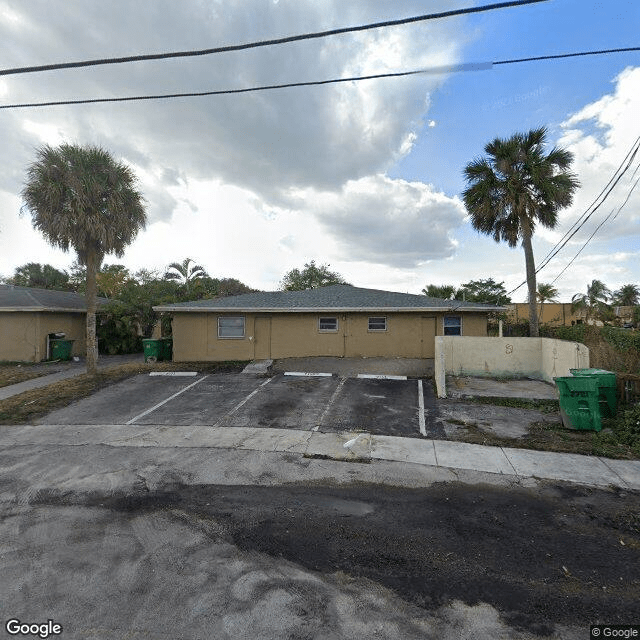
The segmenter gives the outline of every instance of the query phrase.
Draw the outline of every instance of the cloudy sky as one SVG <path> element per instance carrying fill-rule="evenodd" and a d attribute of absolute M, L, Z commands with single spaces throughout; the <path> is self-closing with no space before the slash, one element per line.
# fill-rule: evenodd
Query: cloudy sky
<path fill-rule="evenodd" d="M 190 256 L 216 277 L 235 277 L 259 289 L 276 289 L 284 273 L 311 260 L 328 264 L 354 285 L 417 293 L 428 283 L 443 284 L 493 277 L 511 290 L 524 280 L 524 252 L 499 245 L 472 230 L 459 195 L 465 187 L 462 170 L 492 139 L 546 124 L 550 142 L 567 148 L 575 154 L 574 169 L 582 184 L 572 207 L 562 212 L 557 230 L 539 229 L 533 246 L 539 264 L 607 184 L 640 133 L 640 52 L 493 66 L 489 69 L 455 71 L 457 65 L 590 50 L 639 46 L 640 3 L 629 0 L 550 0 L 538 4 L 217 55 L 0 76 L 0 104 L 218 90 L 439 67 L 450 69 L 417 76 L 229 95 L 154 101 L 0 110 L 0 273 L 9 277 L 17 266 L 33 260 L 68 269 L 76 256 L 51 249 L 31 227 L 29 214 L 20 216 L 20 194 L 26 169 L 39 145 L 67 142 L 102 145 L 134 168 L 147 202 L 148 225 L 119 261 L 131 269 L 164 267 Z M 110 57 L 207 48 L 381 21 L 483 4 L 437 0 L 116 0 L 0 0 L 0 69 Z M 539 275 L 539 281 L 550 282 L 567 266 L 599 224 L 629 197 L 555 283 L 565 301 L 597 277 L 614 289 L 625 283 L 640 283 L 640 187 L 633 192 L 638 157 L 603 205 Z M 524 286 L 513 294 L 513 300 L 525 300 Z"/>

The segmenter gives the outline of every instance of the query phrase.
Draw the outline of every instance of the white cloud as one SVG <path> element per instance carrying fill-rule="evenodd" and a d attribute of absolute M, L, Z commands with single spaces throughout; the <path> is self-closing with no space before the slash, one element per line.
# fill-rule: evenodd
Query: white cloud
<path fill-rule="evenodd" d="M 584 107 L 561 123 L 563 132 L 557 144 L 570 150 L 574 155 L 573 169 L 581 182 L 572 207 L 560 213 L 560 223 L 554 231 L 537 228 L 537 255 L 540 262 L 546 254 L 578 220 L 596 199 L 620 167 L 637 137 L 637 115 L 640 111 L 640 67 L 629 67 L 615 78 L 613 91 Z M 619 288 L 622 284 L 638 281 L 638 252 L 624 249 L 638 246 L 640 239 L 640 190 L 630 191 L 639 174 L 633 174 L 639 164 L 640 158 L 636 157 L 632 167 L 619 182 L 603 204 L 589 219 L 561 252 L 538 277 L 541 281 L 547 282 L 555 278 L 578 252 L 599 224 L 610 214 L 609 219 L 596 233 L 580 254 L 556 283 L 566 300 L 579 291 L 586 291 L 586 285 L 594 279 L 601 279 L 612 289 Z M 620 211 L 616 213 L 631 192 L 629 200 Z"/>
<path fill-rule="evenodd" d="M 615 90 L 583 108 L 562 123 L 564 132 L 558 143 L 574 153 L 573 169 L 577 174 L 581 183 L 572 208 L 562 215 L 562 226 L 557 229 L 561 233 L 580 216 L 598 196 L 623 162 L 637 136 L 637 115 L 640 111 L 640 67 L 628 67 L 615 80 Z M 616 218 L 606 223 L 597 234 L 596 240 L 636 237 L 640 236 L 640 190 L 636 190 Z M 595 213 L 574 241 L 580 244 L 590 235 L 605 216 L 622 205 L 629 193 L 635 180 L 634 169 L 638 164 L 637 158 L 631 169 L 620 181 L 600 209 Z"/>
<path fill-rule="evenodd" d="M 228 96 L 124 104 L 62 107 L 22 112 L 35 139 L 49 141 L 52 133 L 67 140 L 101 144 L 139 166 L 148 163 L 152 171 L 173 170 L 199 180 L 217 179 L 251 190 L 274 206 L 287 188 L 339 189 L 346 181 L 383 171 L 411 150 L 423 114 L 425 95 L 442 84 L 443 76 L 396 79 Z M 7 78 L 12 101 L 129 95 L 228 88 L 302 80 L 312 80 L 457 62 L 459 53 L 451 21 L 448 26 L 425 23 L 396 29 L 386 29 L 224 55 L 72 70 Z M 376 13 L 368 3 L 317 2 L 310 0 L 278 7 L 258 1 L 226 2 L 224 7 L 163 1 L 134 3 L 117 0 L 105 6 L 75 0 L 55 9 L 42 0 L 20 8 L 29 27 L 4 33 L 12 44 L 6 65 L 122 54 L 133 43 L 141 52 L 202 47 L 366 21 Z M 167 219 L 167 207 L 150 208 L 151 219 Z M 394 5 L 394 13 L 401 14 L 406 1 Z M 129 15 L 126 24 L 114 16 Z"/>
<path fill-rule="evenodd" d="M 455 248 L 452 232 L 460 223 L 460 203 L 421 183 L 389 180 L 383 172 L 412 151 L 432 92 L 442 85 L 444 74 L 218 97 L 11 111 L 0 125 L 6 151 L 0 159 L 0 189 L 16 195 L 36 146 L 64 141 L 100 145 L 133 165 L 148 204 L 149 225 L 126 254 L 133 269 L 190 255 L 213 272 L 245 278 L 256 286 L 271 286 L 286 270 L 311 259 L 347 264 L 374 263 L 406 269 L 426 261 L 451 255 Z M 68 0 L 61 9 L 41 0 L 20 6 L 19 28 L 0 26 L 0 37 L 6 45 L 5 67 L 128 54 L 133 44 L 139 52 L 203 48 L 381 19 L 380 8 L 369 3 L 309 0 L 278 5 L 257 0 L 206 4 L 175 3 L 168 0 L 92 3 L 90 12 L 84 0 Z M 11 102 L 206 90 L 338 77 L 459 63 L 460 50 L 455 21 L 435 21 L 231 54 L 6 77 L 2 86 Z M 395 3 L 389 17 L 416 11 L 412 0 Z M 431 7 L 434 11 L 448 4 L 442 0 Z"/>
<path fill-rule="evenodd" d="M 341 260 L 363 261 L 410 269 L 431 260 L 443 259 L 452 255 L 457 247 L 452 233 L 463 223 L 464 207 L 457 197 L 452 198 L 423 183 L 393 179 L 381 174 L 347 182 L 339 192 L 327 192 L 308 190 L 296 193 L 292 202 L 304 203 L 304 212 L 313 214 L 323 227 L 339 243 Z"/>

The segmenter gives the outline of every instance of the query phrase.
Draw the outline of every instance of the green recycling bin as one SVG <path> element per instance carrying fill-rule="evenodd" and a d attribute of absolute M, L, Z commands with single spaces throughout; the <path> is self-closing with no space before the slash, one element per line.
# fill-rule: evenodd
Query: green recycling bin
<path fill-rule="evenodd" d="M 617 400 L 616 377 L 615 372 L 594 368 L 585 368 L 581 369 L 570 369 L 570 373 L 574 376 L 588 376 L 596 379 L 599 393 L 599 397 L 606 405 L 601 402 L 602 415 L 606 417 L 615 417 L 617 410 Z"/>
<path fill-rule="evenodd" d="M 172 361 L 172 346 L 173 342 L 172 338 L 163 338 L 159 341 L 161 341 L 161 360 Z"/>
<path fill-rule="evenodd" d="M 52 339 L 49 341 L 50 349 L 50 358 L 53 360 L 70 360 L 71 356 L 73 340 L 59 339 Z"/>
<path fill-rule="evenodd" d="M 602 427 L 601 419 L 603 406 L 606 406 L 606 401 L 601 400 L 597 380 L 594 376 L 567 376 L 553 378 L 559 391 L 560 414 L 565 427 L 580 430 L 591 430 L 600 431 Z"/>
<path fill-rule="evenodd" d="M 153 362 L 162 361 L 163 351 L 162 341 L 157 339 L 142 339 L 143 349 L 145 362 Z"/>

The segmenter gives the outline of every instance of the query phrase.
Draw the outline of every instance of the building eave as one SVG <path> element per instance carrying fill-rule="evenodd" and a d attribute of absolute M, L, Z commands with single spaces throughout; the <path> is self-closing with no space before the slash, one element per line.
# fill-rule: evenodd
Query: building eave
<path fill-rule="evenodd" d="M 18 312 L 27 312 L 31 313 L 35 312 L 64 313 L 87 313 L 86 309 L 61 308 L 49 307 L 0 307 L 0 312 L 9 312 L 13 313 Z"/>
<path fill-rule="evenodd" d="M 409 312 L 418 313 L 457 312 L 499 312 L 506 311 L 506 307 L 468 307 L 462 306 L 440 307 L 298 307 L 294 308 L 262 307 L 214 307 L 192 306 L 154 306 L 153 310 L 159 312 L 186 313 L 213 313 L 217 312 L 232 313 L 400 313 Z"/>

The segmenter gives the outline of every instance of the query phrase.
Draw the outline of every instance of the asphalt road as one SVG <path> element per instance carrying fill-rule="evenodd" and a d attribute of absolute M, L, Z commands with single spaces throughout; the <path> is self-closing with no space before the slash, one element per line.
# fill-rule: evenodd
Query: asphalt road
<path fill-rule="evenodd" d="M 63 626 L 62 638 L 285 639 L 391 638 L 404 639 L 586 638 L 591 622 L 640 622 L 640 494 L 599 490 L 571 485 L 518 485 L 500 477 L 461 473 L 456 482 L 452 472 L 430 470 L 397 463 L 349 464 L 278 453 L 92 445 L 47 446 L 26 445 L 7 447 L 0 453 L 0 598 L 3 622 L 13 617 L 29 623 L 51 619 Z"/>

